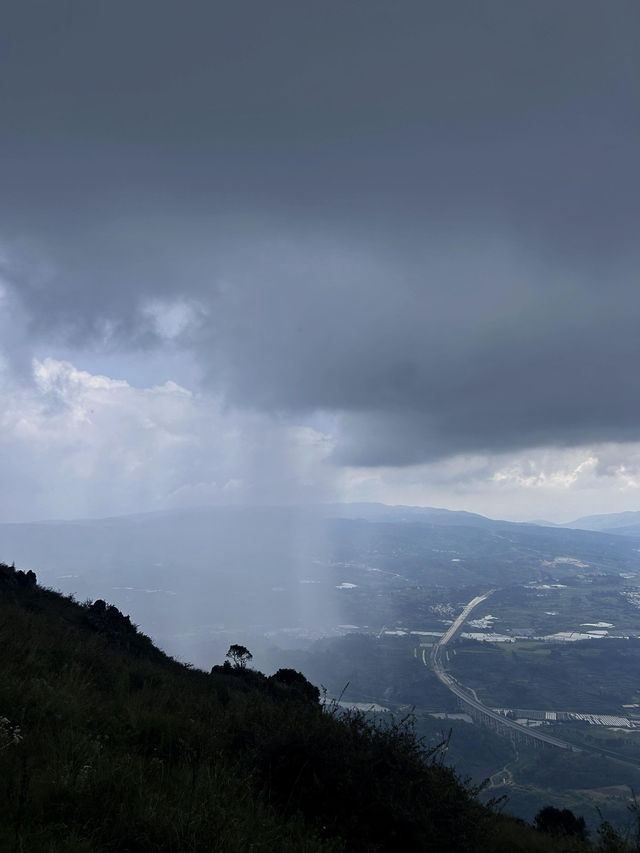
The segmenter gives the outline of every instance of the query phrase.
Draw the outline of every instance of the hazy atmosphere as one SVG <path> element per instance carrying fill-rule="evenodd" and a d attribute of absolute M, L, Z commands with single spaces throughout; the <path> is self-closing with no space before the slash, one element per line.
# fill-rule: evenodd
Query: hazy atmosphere
<path fill-rule="evenodd" d="M 440 506 L 509 519 L 567 521 L 583 514 L 637 509 L 640 484 L 640 291 L 638 285 L 640 6 L 631 0 L 546 2 L 241 2 L 22 2 L 4 3 L 0 58 L 0 482 L 0 522 L 92 517 L 195 506 L 363 501 Z"/>

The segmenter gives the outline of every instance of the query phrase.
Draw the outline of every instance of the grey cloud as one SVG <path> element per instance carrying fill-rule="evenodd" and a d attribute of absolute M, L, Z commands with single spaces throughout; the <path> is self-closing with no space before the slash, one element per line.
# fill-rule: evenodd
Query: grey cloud
<path fill-rule="evenodd" d="M 166 346 L 144 309 L 150 299 L 191 299 L 201 306 L 203 320 L 172 343 L 195 351 L 210 384 L 232 404 L 285 414 L 322 410 L 344 413 L 335 460 L 357 464 L 407 464 L 463 451 L 637 438 L 640 421 L 637 262 L 640 174 L 637 167 L 640 9 L 636 3 L 564 2 L 243 3 L 156 3 L 12 4 L 6 23 L 1 95 L 5 127 L 0 227 L 13 258 L 8 278 L 29 316 L 33 338 L 141 352 Z"/>
<path fill-rule="evenodd" d="M 15 3 L 6 19 L 2 99 L 10 222 L 32 222 L 34 210 L 69 226 L 107 209 L 118 215 L 133 207 L 149 214 L 156 206 L 207 211 L 256 207 L 291 215 L 320 216 L 350 227 L 403 233 L 411 222 L 418 233 L 441 218 L 456 229 L 462 219 L 492 219 L 581 254 L 596 245 L 601 253 L 634 237 L 627 213 L 636 206 L 638 180 L 634 164 L 638 130 L 636 91 L 640 66 L 635 40 L 640 17 L 637 4 L 620 1 L 606 11 L 601 2 L 443 2 L 298 4 L 291 2 L 219 4 L 192 2 L 185 11 L 168 2 L 113 3 L 103 7 L 66 3 L 64 12 L 48 3 Z"/>

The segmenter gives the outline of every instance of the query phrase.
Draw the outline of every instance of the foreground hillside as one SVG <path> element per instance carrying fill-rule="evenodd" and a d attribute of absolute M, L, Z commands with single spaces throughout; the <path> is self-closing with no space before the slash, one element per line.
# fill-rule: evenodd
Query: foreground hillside
<path fill-rule="evenodd" d="M 100 602 L 82 605 L 37 585 L 35 577 L 0 563 L 0 849 L 10 851 L 73 851 L 77 853 L 175 851 L 445 851 L 549 851 L 593 849 L 584 840 L 544 834 L 478 803 L 474 792 L 434 755 L 425 752 L 406 724 L 375 729 L 359 714 L 344 716 L 321 708 L 315 691 L 303 677 L 288 669 L 268 678 L 241 665 L 218 667 L 210 674 L 188 668 L 163 654 L 118 611 Z"/>

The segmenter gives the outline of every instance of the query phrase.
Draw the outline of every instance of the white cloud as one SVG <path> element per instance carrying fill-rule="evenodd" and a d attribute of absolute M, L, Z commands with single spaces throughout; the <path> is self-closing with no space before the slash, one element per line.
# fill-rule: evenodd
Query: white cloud
<path fill-rule="evenodd" d="M 127 381 L 82 371 L 69 362 L 48 358 L 33 363 L 33 383 L 19 388 L 6 378 L 0 390 L 0 467 L 5 482 L 13 484 L 0 498 L 0 519 L 9 520 L 43 517 L 71 517 L 114 514 L 157 509 L 175 505 L 323 498 L 326 479 L 322 463 L 330 448 L 323 434 L 310 428 L 278 423 L 258 414 L 244 415 L 222 407 L 215 399 L 199 396 L 171 381 L 148 388 L 136 388 Z"/>
<path fill-rule="evenodd" d="M 584 514 L 635 509 L 640 501 L 640 443 L 615 444 L 610 443 L 572 448 L 537 448 L 505 454 L 457 456 L 434 463 L 404 468 L 345 469 L 342 475 L 342 497 L 346 500 L 376 500 L 388 503 L 426 505 L 468 510 L 491 516 L 515 520 L 547 519 L 553 521 L 567 521 Z"/>
<path fill-rule="evenodd" d="M 492 476 L 493 482 L 499 484 L 514 485 L 527 489 L 548 487 L 562 489 L 568 489 L 589 479 L 598 465 L 598 458 L 582 448 L 562 452 L 545 450 L 533 456 L 525 456 L 510 461 L 507 465 L 496 470 Z"/>
<path fill-rule="evenodd" d="M 196 393 L 171 380 L 147 387 L 137 387 L 128 381 L 80 369 L 68 361 L 45 358 L 33 361 L 31 382 L 12 378 L 9 369 L 0 370 L 0 472 L 6 487 L 0 495 L 0 520 L 24 520 L 37 518 L 97 516 L 203 504 L 316 502 L 324 500 L 377 501 L 464 509 L 515 520 L 538 518 L 561 521 L 585 514 L 636 508 L 640 497 L 640 443 L 592 445 L 574 448 L 542 448 L 504 454 L 470 454 L 403 468 L 338 468 L 329 461 L 335 442 L 334 424 L 316 416 L 311 423 L 293 423 L 288 419 L 229 408 L 216 398 Z"/>

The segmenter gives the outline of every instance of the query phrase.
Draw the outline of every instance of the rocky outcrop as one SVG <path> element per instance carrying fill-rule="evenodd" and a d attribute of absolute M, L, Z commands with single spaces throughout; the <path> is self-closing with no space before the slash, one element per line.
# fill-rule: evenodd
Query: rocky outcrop
<path fill-rule="evenodd" d="M 0 587 L 9 590 L 22 590 L 35 589 L 37 582 L 36 574 L 32 571 L 16 570 L 14 565 L 10 566 L 4 563 L 0 563 Z"/>
<path fill-rule="evenodd" d="M 125 615 L 113 605 L 108 605 L 103 599 L 99 599 L 87 608 L 87 620 L 90 626 L 101 633 L 114 634 L 136 634 L 136 628 L 131 622 L 130 617 Z"/>

